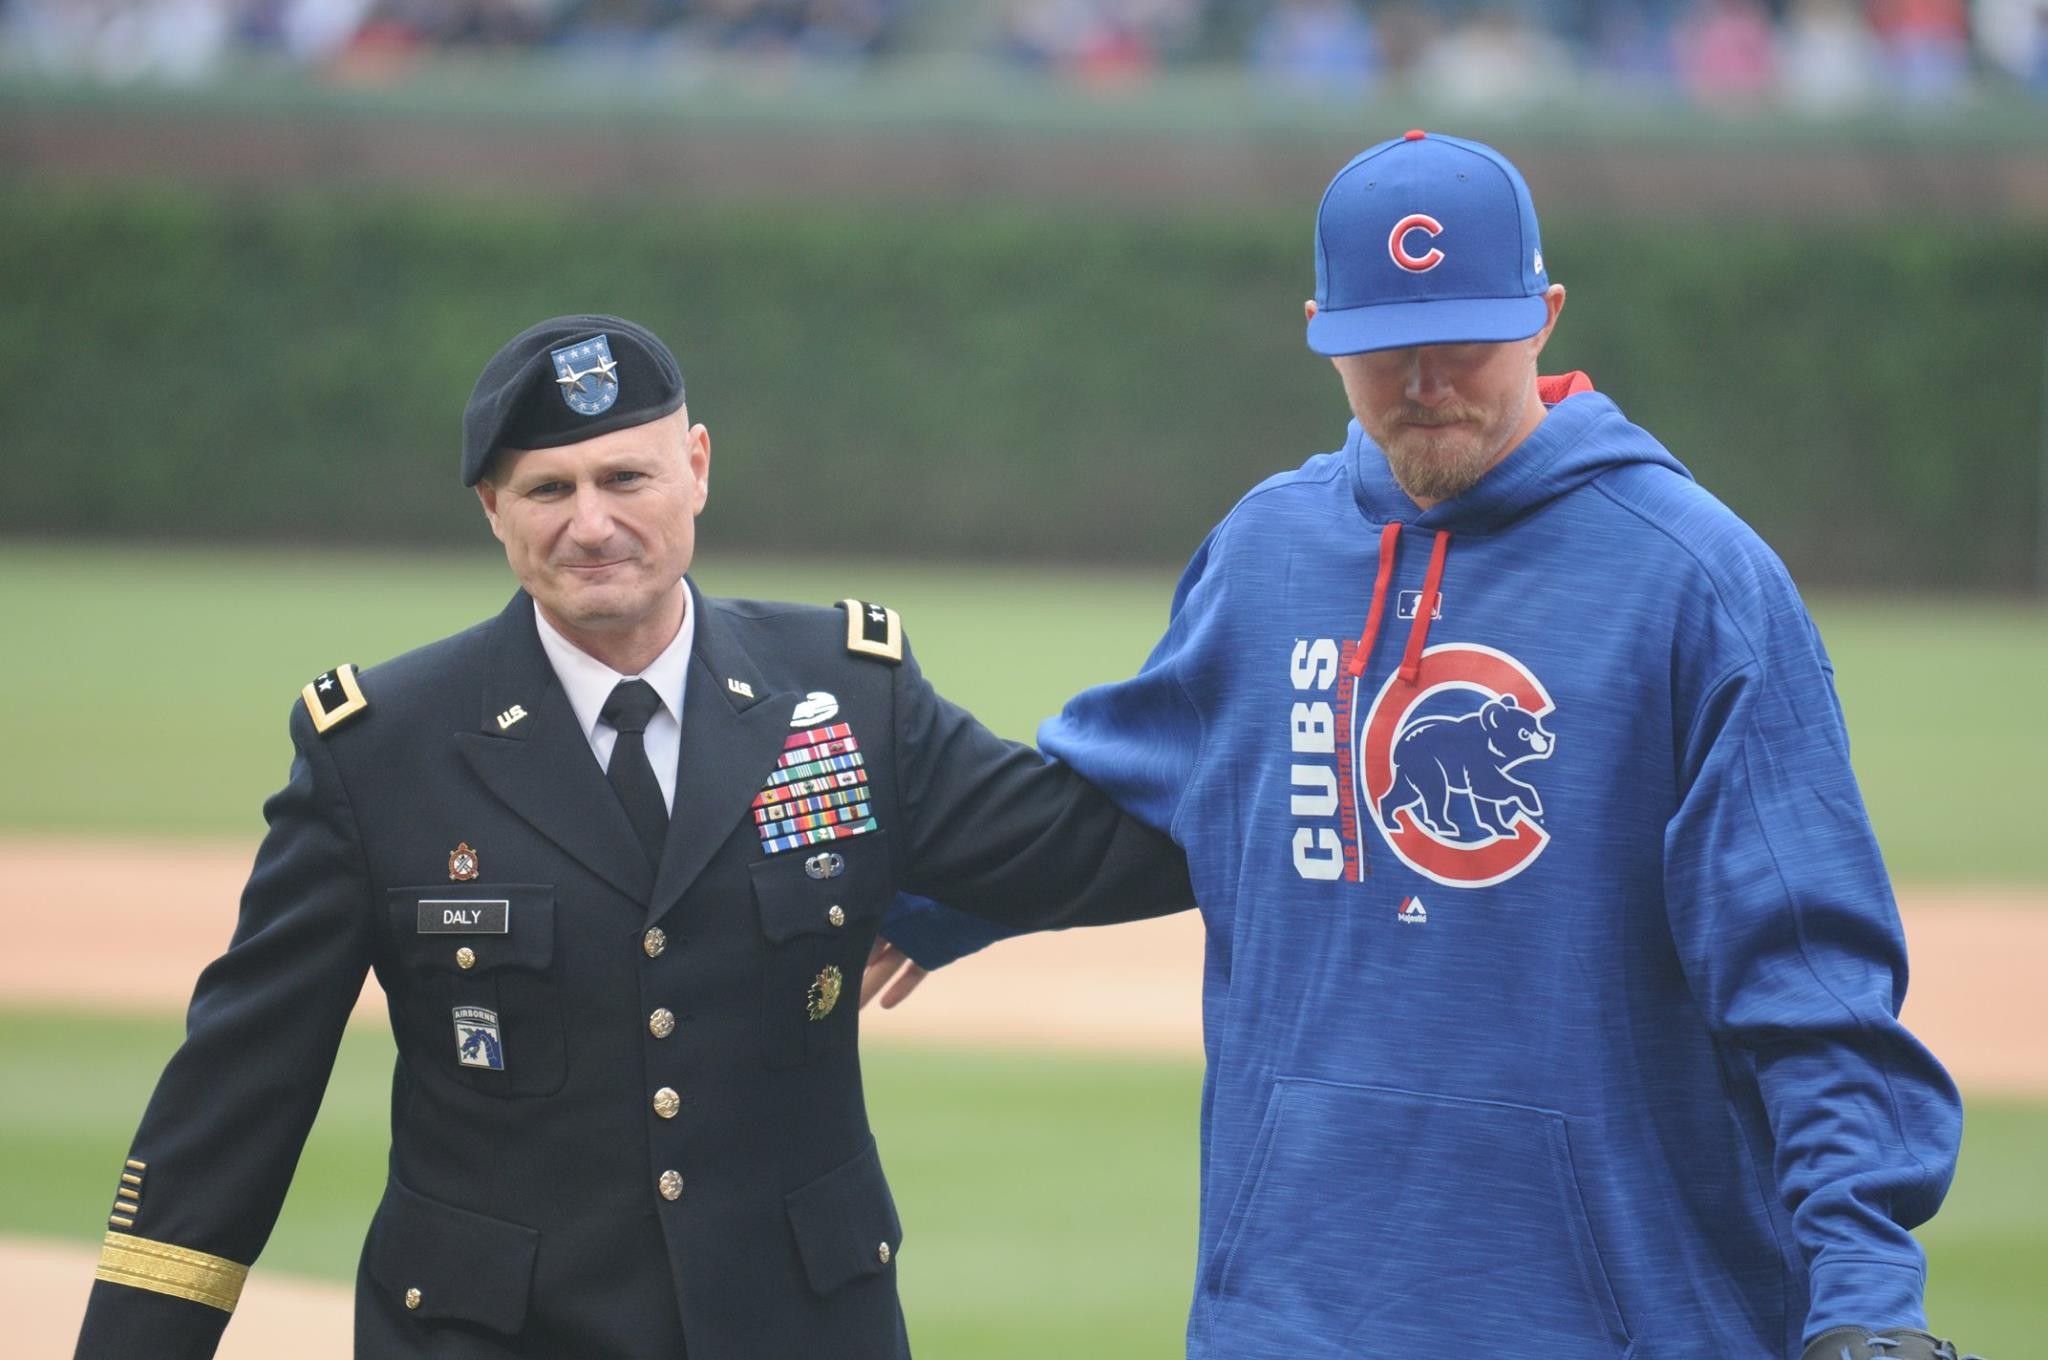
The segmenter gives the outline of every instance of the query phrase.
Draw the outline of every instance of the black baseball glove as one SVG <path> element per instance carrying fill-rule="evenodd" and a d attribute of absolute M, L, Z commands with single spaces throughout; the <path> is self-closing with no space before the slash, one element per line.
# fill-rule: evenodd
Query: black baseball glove
<path fill-rule="evenodd" d="M 1960 1354 L 1953 1344 L 1924 1332 L 1910 1329 L 1888 1329 L 1874 1332 L 1860 1327 L 1836 1327 L 1817 1336 L 1804 1350 L 1801 1360 L 1981 1360 L 1974 1356 Z"/>

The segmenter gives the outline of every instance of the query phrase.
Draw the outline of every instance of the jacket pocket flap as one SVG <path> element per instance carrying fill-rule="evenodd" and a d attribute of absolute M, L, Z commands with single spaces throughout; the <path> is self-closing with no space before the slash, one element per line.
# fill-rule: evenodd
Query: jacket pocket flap
<path fill-rule="evenodd" d="M 890 899 L 886 832 L 878 831 L 836 842 L 827 842 L 774 856 L 749 865 L 764 934 L 773 942 L 784 942 L 803 934 L 835 935 L 852 923 L 880 916 Z"/>
<path fill-rule="evenodd" d="M 389 888 L 386 893 L 389 923 L 399 960 L 407 967 L 432 972 L 473 972 L 483 974 L 510 967 L 543 972 L 551 965 L 554 951 L 554 888 L 550 885 L 488 884 L 448 884 Z"/>
<path fill-rule="evenodd" d="M 423 1320 L 460 1319 L 506 1334 L 518 1333 L 525 1321 L 539 1235 L 537 1230 L 432 1201 L 393 1180 L 389 1182 L 366 1248 L 367 1273 L 413 1315 Z"/>
<path fill-rule="evenodd" d="M 854 1159 L 785 1196 L 786 1209 L 811 1286 L 821 1297 L 860 1277 L 882 1274 L 891 1268 L 902 1243 L 901 1225 L 872 1139 Z"/>

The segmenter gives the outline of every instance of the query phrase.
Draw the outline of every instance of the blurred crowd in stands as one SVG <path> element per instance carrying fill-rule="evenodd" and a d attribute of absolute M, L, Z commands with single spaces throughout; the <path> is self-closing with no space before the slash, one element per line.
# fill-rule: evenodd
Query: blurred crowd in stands
<path fill-rule="evenodd" d="M 482 50 L 764 63 L 848 69 L 964 54 L 1096 86 L 1139 84 L 1164 70 L 1242 68 L 1260 88 L 1282 95 L 1352 98 L 1387 90 L 1477 106 L 1512 106 L 1597 93 L 1740 108 L 1765 103 L 1825 114 L 1882 106 L 1959 104 L 1994 86 L 2020 87 L 2048 99 L 2048 0 L 1372 0 L 0 0 L 0 68 L 100 80 L 207 81 L 236 66 L 271 62 L 337 75 L 390 71 L 420 56 Z"/>

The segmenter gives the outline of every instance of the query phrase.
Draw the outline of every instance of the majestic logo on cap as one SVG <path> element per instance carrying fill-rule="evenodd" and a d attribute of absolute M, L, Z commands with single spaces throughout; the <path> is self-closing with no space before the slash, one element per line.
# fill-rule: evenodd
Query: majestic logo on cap
<path fill-rule="evenodd" d="M 1445 258 L 1444 252 L 1432 246 L 1424 255 L 1414 255 L 1409 248 L 1406 237 L 1419 230 L 1432 239 L 1445 231 L 1441 223 L 1427 214 L 1417 213 L 1403 218 L 1393 228 L 1388 240 L 1389 253 L 1394 262 L 1405 270 L 1417 273 L 1427 272 L 1438 266 Z"/>
<path fill-rule="evenodd" d="M 599 335 L 574 345 L 551 351 L 550 356 L 557 374 L 556 383 L 566 404 L 579 415 L 595 416 L 611 408 L 618 398 L 619 386 L 616 363 L 612 358 L 607 336 Z"/>

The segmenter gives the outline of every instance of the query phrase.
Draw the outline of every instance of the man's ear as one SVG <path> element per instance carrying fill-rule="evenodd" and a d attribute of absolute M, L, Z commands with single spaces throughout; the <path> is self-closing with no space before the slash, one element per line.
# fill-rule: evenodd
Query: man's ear
<path fill-rule="evenodd" d="M 497 501 L 498 491 L 494 484 L 488 480 L 482 480 L 474 488 L 495 537 L 502 542 L 503 537 L 497 512 Z"/>
<path fill-rule="evenodd" d="M 1566 290 L 1562 284 L 1551 284 L 1544 293 L 1548 314 L 1547 319 L 1543 327 L 1534 338 L 1534 355 L 1539 355 L 1546 344 L 1560 316 L 1566 301 Z"/>

